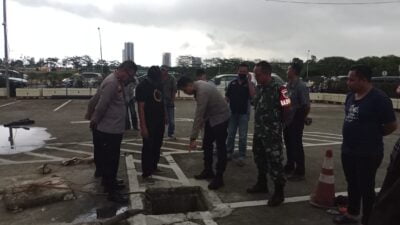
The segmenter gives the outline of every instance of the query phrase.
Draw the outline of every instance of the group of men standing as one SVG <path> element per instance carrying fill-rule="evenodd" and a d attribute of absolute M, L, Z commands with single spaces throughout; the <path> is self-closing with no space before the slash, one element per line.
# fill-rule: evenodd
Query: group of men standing
<path fill-rule="evenodd" d="M 168 134 L 169 138 L 174 139 L 174 103 L 176 90 L 176 82 L 174 78 L 168 74 L 168 67 L 151 66 L 146 77 L 143 81 L 139 83 L 136 77 L 137 67 L 133 61 L 124 61 L 117 69 L 117 70 L 106 77 L 100 86 L 96 95 L 89 101 L 88 108 L 85 118 L 90 120 L 90 127 L 93 135 L 94 155 L 96 169 L 94 177 L 98 178 L 102 178 L 102 183 L 110 201 L 121 203 L 126 203 L 129 199 L 119 192 L 125 187 L 123 180 L 117 179 L 117 174 L 119 166 L 120 150 L 122 140 L 125 130 L 130 129 L 139 129 L 143 139 L 142 154 L 142 175 L 143 179 L 151 179 L 152 174 L 161 172 L 157 167 L 160 157 L 160 150 L 163 140 L 165 125 L 168 125 Z M 136 114 L 135 101 L 138 107 L 138 112 Z M 139 121 L 137 118 L 138 113 Z"/>
<path fill-rule="evenodd" d="M 274 191 L 268 202 L 268 206 L 279 206 L 284 200 L 284 187 L 287 179 L 291 181 L 302 181 L 305 177 L 305 160 L 302 139 L 303 132 L 310 109 L 310 102 L 308 89 L 305 84 L 299 77 L 302 64 L 294 60 L 287 70 L 288 80 L 286 87 L 273 76 L 271 65 L 265 61 L 260 61 L 255 65 L 254 74 L 257 86 L 253 82 L 248 65 L 240 64 L 238 68 L 238 77 L 228 85 L 224 99 L 213 83 L 207 82 L 204 70 L 197 71 L 197 82 L 185 76 L 176 81 L 168 72 L 168 67 L 151 66 L 146 78 L 135 86 L 135 101 L 137 101 L 140 132 L 143 139 L 142 154 L 142 179 L 149 180 L 153 174 L 163 172 L 157 167 L 160 157 L 160 151 L 163 141 L 165 125 L 168 125 L 168 138 L 175 140 L 174 109 L 174 102 L 177 89 L 194 96 L 196 103 L 195 117 L 190 138 L 189 149 L 196 149 L 198 136 L 203 131 L 202 148 L 204 152 L 204 169 L 194 178 L 211 180 L 208 188 L 214 190 L 224 186 L 223 175 L 228 161 L 235 159 L 239 166 L 243 166 L 246 155 L 248 127 L 251 108 L 254 107 L 254 129 L 252 150 L 258 173 L 256 183 L 247 189 L 247 193 L 268 193 L 267 174 L 274 183 Z M 340 224 L 355 223 L 362 207 L 363 214 L 362 221 L 364 225 L 368 224 L 375 199 L 375 175 L 383 157 L 383 136 L 390 134 L 398 127 L 390 99 L 381 91 L 371 85 L 371 69 L 365 66 L 356 66 L 350 69 L 347 84 L 351 91 L 347 96 L 345 106 L 345 116 L 343 128 L 342 163 L 348 186 L 349 204 L 348 213 L 334 218 L 334 222 Z M 116 71 L 105 78 L 95 96 L 90 100 L 86 117 L 90 122 L 90 127 L 93 133 L 94 153 L 96 168 L 95 177 L 102 177 L 102 181 L 109 200 L 123 203 L 128 199 L 119 193 L 124 186 L 122 181 L 117 179 L 117 175 L 122 137 L 127 127 L 135 127 L 136 123 L 127 119 L 136 117 L 136 113 L 130 113 L 134 108 L 128 106 L 133 102 L 125 90 L 130 88 L 129 83 L 134 81 L 137 69 L 136 64 L 130 60 L 121 64 Z M 239 130 L 239 154 L 234 154 L 236 132 Z M 214 141 L 216 145 L 217 164 L 214 171 L 213 157 Z M 385 188 L 393 183 L 392 172 L 385 181 Z M 285 142 L 287 158 L 284 166 L 283 146 Z"/>
<path fill-rule="evenodd" d="M 206 76 L 203 70 L 199 70 L 197 74 L 198 80 L 194 81 L 187 77 L 183 77 L 178 80 L 178 88 L 190 95 L 194 95 L 197 104 L 190 146 L 191 150 L 196 148 L 196 142 L 200 129 L 204 125 L 203 145 L 204 155 L 204 169 L 200 174 L 195 176 L 196 179 L 211 179 L 208 189 L 217 189 L 224 185 L 223 176 L 227 161 L 235 159 L 239 166 L 244 166 L 244 160 L 246 156 L 248 129 L 251 107 L 254 106 L 254 113 L 255 123 L 253 142 L 254 159 L 258 170 L 257 183 L 248 189 L 248 193 L 268 193 L 267 178 L 267 173 L 274 182 L 275 188 L 274 193 L 268 202 L 268 206 L 276 206 L 282 203 L 284 199 L 284 186 L 286 181 L 284 173 L 283 160 L 283 143 L 282 138 L 284 125 L 287 132 L 295 133 L 294 128 L 301 140 L 287 139 L 291 145 L 291 157 L 290 165 L 299 169 L 290 172 L 301 171 L 300 175 L 304 177 L 305 170 L 300 168 L 304 165 L 304 153 L 301 141 L 302 131 L 304 127 L 290 126 L 294 122 L 303 124 L 309 110 L 309 95 L 304 83 L 299 78 L 299 73 L 291 73 L 289 84 L 293 86 L 289 91 L 277 80 L 273 77 L 271 65 L 265 61 L 260 61 L 254 68 L 255 78 L 258 84 L 256 88 L 249 70 L 249 66 L 243 63 L 238 66 L 238 77 L 229 84 L 226 90 L 225 101 L 214 85 L 205 81 Z M 214 140 L 216 144 L 217 154 L 216 175 L 212 167 L 212 153 Z M 237 129 L 239 132 L 239 154 L 234 153 Z M 286 114 L 290 116 L 291 120 L 286 127 L 284 119 Z M 292 108 L 290 102 L 291 97 L 296 104 Z M 288 68 L 290 72 L 295 64 Z M 296 69 L 301 69 L 300 65 L 296 65 Z"/>

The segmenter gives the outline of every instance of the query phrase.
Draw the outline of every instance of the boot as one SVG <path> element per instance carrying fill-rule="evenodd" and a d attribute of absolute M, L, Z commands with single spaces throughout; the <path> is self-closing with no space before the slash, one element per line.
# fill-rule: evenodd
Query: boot
<path fill-rule="evenodd" d="M 199 174 L 194 176 L 194 177 L 196 180 L 200 180 L 211 179 L 215 177 L 214 172 L 211 170 L 204 170 Z"/>
<path fill-rule="evenodd" d="M 247 189 L 247 193 L 252 193 L 250 194 L 257 193 L 267 193 L 269 192 L 267 182 L 266 176 L 265 175 L 261 175 L 259 174 L 258 176 L 257 183 L 253 186 Z"/>
<path fill-rule="evenodd" d="M 224 186 L 223 177 L 221 176 L 217 176 L 209 183 L 208 188 L 208 189 L 213 190 L 219 189 L 220 187 Z"/>
<path fill-rule="evenodd" d="M 280 183 L 275 183 L 275 188 L 274 193 L 268 201 L 268 206 L 273 207 L 277 206 L 284 202 L 284 185 Z"/>
<path fill-rule="evenodd" d="M 120 204 L 125 204 L 129 203 L 129 200 L 127 196 L 120 194 L 122 193 L 117 192 L 113 191 L 115 192 L 110 192 L 107 198 L 110 201 Z"/>
<path fill-rule="evenodd" d="M 294 171 L 295 169 L 294 164 L 288 163 L 284 166 L 284 171 L 286 175 L 291 175 Z"/>

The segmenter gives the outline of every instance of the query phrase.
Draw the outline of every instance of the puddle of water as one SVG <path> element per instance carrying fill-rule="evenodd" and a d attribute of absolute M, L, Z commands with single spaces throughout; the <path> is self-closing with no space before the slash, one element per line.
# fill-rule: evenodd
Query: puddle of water
<path fill-rule="evenodd" d="M 0 125 L 0 155 L 7 155 L 14 154 L 31 151 L 42 147 L 45 145 L 45 141 L 52 139 L 51 134 L 46 131 L 46 128 L 36 127 L 29 127 L 29 131 L 21 128 L 13 129 L 12 128 L 14 140 L 14 146 L 12 147 L 9 141 L 9 128 L 2 125 Z"/>

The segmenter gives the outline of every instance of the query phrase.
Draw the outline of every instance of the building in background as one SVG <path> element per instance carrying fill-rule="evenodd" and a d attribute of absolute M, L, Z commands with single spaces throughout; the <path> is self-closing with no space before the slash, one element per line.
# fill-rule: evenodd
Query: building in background
<path fill-rule="evenodd" d="M 128 42 L 124 43 L 124 49 L 122 51 L 122 61 L 125 61 L 129 60 L 134 61 L 134 44 L 131 42 Z"/>
<path fill-rule="evenodd" d="M 171 53 L 167 52 L 165 53 L 163 53 L 162 58 L 162 65 L 164 65 L 170 67 L 171 67 Z"/>
<path fill-rule="evenodd" d="M 177 59 L 177 66 L 186 67 L 194 67 L 198 68 L 202 66 L 202 59 L 200 57 L 196 57 L 188 55 L 183 55 L 185 56 L 179 56 Z"/>

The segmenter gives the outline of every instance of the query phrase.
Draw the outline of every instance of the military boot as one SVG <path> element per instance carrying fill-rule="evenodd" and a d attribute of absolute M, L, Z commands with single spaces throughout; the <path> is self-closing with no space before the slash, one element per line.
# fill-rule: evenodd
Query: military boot
<path fill-rule="evenodd" d="M 257 183 L 253 186 L 247 189 L 247 193 L 252 193 L 250 194 L 257 193 L 267 193 L 269 192 L 267 182 L 266 176 L 265 175 L 261 175 L 259 174 L 258 176 Z"/>
<path fill-rule="evenodd" d="M 284 202 L 284 184 L 280 183 L 275 183 L 275 188 L 274 193 L 268 201 L 268 206 L 273 207 L 277 206 Z"/>

